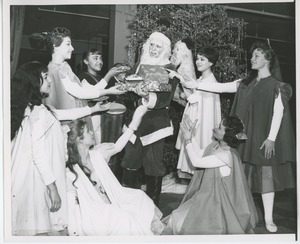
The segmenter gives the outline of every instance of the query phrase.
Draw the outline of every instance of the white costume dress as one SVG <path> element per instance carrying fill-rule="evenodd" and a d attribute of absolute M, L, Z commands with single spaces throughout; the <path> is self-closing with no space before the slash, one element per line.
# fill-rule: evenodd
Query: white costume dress
<path fill-rule="evenodd" d="M 108 166 L 100 151 L 96 148 L 89 152 L 91 162 L 95 170 L 91 176 L 93 180 L 97 179 L 97 185 L 101 185 L 105 193 L 100 193 L 94 186 L 77 164 L 74 168 L 78 175 L 78 179 L 72 184 L 75 179 L 75 175 L 67 168 L 67 173 L 69 221 L 69 235 L 101 236 L 116 235 L 151 235 L 161 233 L 163 226 L 159 219 L 161 218 L 162 214 L 156 207 L 151 199 L 141 190 L 127 188 L 120 185 Z"/>
<path fill-rule="evenodd" d="M 220 99 L 219 94 L 201 91 L 196 90 L 194 93 L 198 94 L 199 96 L 198 102 L 192 104 L 188 103 L 183 113 L 186 114 L 190 117 L 193 123 L 198 118 L 198 122 L 196 126 L 196 132 L 195 137 L 199 146 L 202 149 L 208 146 L 212 141 L 213 130 L 216 124 L 219 124 L 221 120 L 221 110 Z M 180 150 L 177 168 L 181 171 L 178 171 L 179 177 L 186 178 L 186 173 L 193 174 L 195 169 L 192 165 L 186 151 L 184 143 L 184 139 L 180 130 L 179 132 L 176 144 L 176 148 Z M 218 83 L 212 72 L 207 78 L 203 79 L 201 77 L 196 81 L 199 83 Z"/>
<path fill-rule="evenodd" d="M 11 171 L 12 215 L 12 235 L 34 235 L 64 229 L 67 225 L 67 215 L 65 169 L 65 156 L 64 135 L 60 123 L 44 105 L 35 106 L 31 112 L 29 107 L 26 108 L 21 126 L 16 136 L 12 142 L 11 151 Z M 60 209 L 54 213 L 50 213 L 49 209 L 51 205 L 47 185 L 55 181 L 61 198 L 62 204 Z"/>

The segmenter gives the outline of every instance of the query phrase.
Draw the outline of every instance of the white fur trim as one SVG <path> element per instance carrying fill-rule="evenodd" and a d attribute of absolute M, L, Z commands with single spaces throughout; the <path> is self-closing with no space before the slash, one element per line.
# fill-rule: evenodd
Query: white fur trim
<path fill-rule="evenodd" d="M 133 145 L 135 143 L 136 139 L 136 135 L 133 133 L 129 139 L 129 140 Z M 130 128 L 125 125 L 124 124 L 122 130 L 123 133 L 128 129 L 132 130 Z"/>
<path fill-rule="evenodd" d="M 147 107 L 147 108 L 151 109 L 155 107 L 157 101 L 157 97 L 156 93 L 152 92 L 149 92 L 149 98 L 148 102 L 147 100 L 143 98 L 142 101 L 143 105 L 146 105 Z"/>
<path fill-rule="evenodd" d="M 172 135 L 174 130 L 172 122 L 170 127 L 166 127 L 156 131 L 150 134 L 146 135 L 142 137 L 140 137 L 141 142 L 143 146 L 145 146 L 153 143 L 159 140 L 169 136 Z"/>

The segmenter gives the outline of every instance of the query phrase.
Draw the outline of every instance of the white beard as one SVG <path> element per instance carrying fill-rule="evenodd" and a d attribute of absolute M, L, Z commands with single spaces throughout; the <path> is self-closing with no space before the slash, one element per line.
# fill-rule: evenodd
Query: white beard
<path fill-rule="evenodd" d="M 170 63 L 169 59 L 165 59 L 164 56 L 165 56 L 163 52 L 159 57 L 155 58 L 156 57 L 151 57 L 149 54 L 149 52 L 146 52 L 142 55 L 140 64 L 153 65 L 165 65 Z"/>

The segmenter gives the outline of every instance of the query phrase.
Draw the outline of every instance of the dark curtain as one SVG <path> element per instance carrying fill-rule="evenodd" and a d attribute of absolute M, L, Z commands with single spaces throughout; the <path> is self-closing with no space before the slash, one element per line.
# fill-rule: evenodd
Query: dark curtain
<path fill-rule="evenodd" d="M 25 6 L 11 6 L 10 13 L 10 39 L 11 49 L 10 47 L 11 54 L 10 58 L 11 68 L 11 75 L 15 72 L 18 62 L 19 55 L 22 37 L 25 13 Z"/>

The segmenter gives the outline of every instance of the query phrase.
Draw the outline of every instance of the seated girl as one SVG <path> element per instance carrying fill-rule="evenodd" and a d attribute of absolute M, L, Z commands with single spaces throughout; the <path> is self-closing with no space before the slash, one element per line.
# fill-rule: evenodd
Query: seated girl
<path fill-rule="evenodd" d="M 185 116 L 181 128 L 183 134 L 185 139 L 187 153 L 193 165 L 197 168 L 179 207 L 163 220 L 166 224 L 163 234 L 191 235 L 208 234 L 238 234 L 253 233 L 253 229 L 258 221 L 258 218 L 253 199 L 246 180 L 240 158 L 235 148 L 247 137 L 243 132 L 244 128 L 241 120 L 234 116 L 230 116 L 222 120 L 219 127 L 214 129 L 213 134 L 216 141 L 213 142 L 204 149 L 199 151 L 199 147 L 196 143 L 195 138 L 192 138 L 197 120 L 193 124 L 187 115 Z M 199 170 L 199 168 L 205 168 L 205 170 Z"/>
<path fill-rule="evenodd" d="M 121 186 L 108 166 L 107 163 L 110 157 L 123 149 L 141 121 L 142 116 L 147 110 L 146 106 L 141 106 L 136 109 L 129 127 L 117 141 L 116 143 L 103 143 L 94 147 L 94 139 L 83 120 L 74 121 L 69 125 L 70 129 L 68 133 L 67 146 L 68 151 L 67 170 L 67 187 L 69 218 L 69 235 L 146 235 L 160 234 L 163 228 L 163 224 L 159 221 L 162 214 L 156 207 L 151 199 L 141 190 L 132 189 Z"/>

